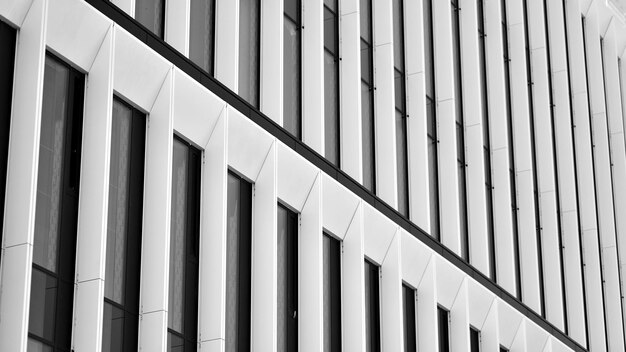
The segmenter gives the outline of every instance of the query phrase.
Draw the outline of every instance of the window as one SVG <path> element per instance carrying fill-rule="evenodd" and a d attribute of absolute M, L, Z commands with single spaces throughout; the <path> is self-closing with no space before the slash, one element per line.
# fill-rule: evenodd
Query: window
<path fill-rule="evenodd" d="M 437 307 L 438 319 L 438 332 L 439 352 L 450 352 L 449 329 L 449 312 L 445 309 L 440 306 Z"/>
<path fill-rule="evenodd" d="M 403 283 L 404 321 L 404 352 L 417 352 L 416 323 L 416 295 L 415 290 Z"/>
<path fill-rule="evenodd" d="M 480 331 L 477 330 L 472 327 L 470 327 L 470 351 L 473 352 L 480 352 Z"/>
<path fill-rule="evenodd" d="M 226 274 L 226 339 L 225 343 L 227 352 L 250 351 L 251 313 L 251 264 L 252 254 L 251 250 L 252 238 L 252 184 L 229 171 L 228 178 L 227 223 L 227 238 L 226 249 L 227 253 Z"/>
<path fill-rule="evenodd" d="M 455 103 L 456 133 L 457 153 L 457 171 L 459 198 L 459 209 L 461 248 L 461 256 L 467 261 L 469 260 L 468 233 L 467 199 L 466 186 L 466 166 L 465 155 L 464 132 L 463 104 L 462 85 L 460 30 L 460 8 L 458 5 L 458 0 L 452 0 L 452 14 L 453 53 L 454 65 Z"/>
<path fill-rule="evenodd" d="M 374 194 L 376 190 L 375 151 L 375 131 L 374 108 L 374 78 L 373 55 L 372 16 L 372 0 L 360 0 L 360 39 L 361 61 L 361 91 L 362 125 L 362 140 L 363 144 L 362 148 L 363 160 L 363 185 Z"/>
<path fill-rule="evenodd" d="M 260 34 L 261 30 L 260 23 L 261 19 L 260 4 L 260 0 L 240 0 L 239 17 L 239 66 L 238 89 L 239 95 L 254 107 L 259 108 L 260 76 Z"/>
<path fill-rule="evenodd" d="M 477 0 L 478 27 L 479 45 L 480 75 L 480 80 L 482 104 L 483 151 L 484 165 L 485 194 L 487 213 L 487 233 L 489 253 L 490 276 L 495 282 L 496 278 L 496 273 L 495 264 L 496 266 L 495 252 L 493 197 L 493 190 L 491 158 L 490 139 L 489 106 L 487 80 L 486 44 L 485 39 L 486 35 L 484 23 L 485 23 L 484 0 Z"/>
<path fill-rule="evenodd" d="M 365 304 L 366 344 L 366 352 L 380 352 L 381 350 L 380 324 L 379 273 L 379 267 L 367 260 L 365 260 L 365 271 L 364 275 L 365 291 Z"/>
<path fill-rule="evenodd" d="M 16 42 L 16 30 L 1 21 L 0 22 L 0 46 L 3 50 L 0 50 L 0 72 L 4 72 L 0 79 L 0 205 L 4 208 L 5 200 L 5 191 L 8 155 L 9 139 L 10 123 L 13 87 L 13 77 Z M 0 215 L 0 246 L 2 243 L 2 238 L 4 209 L 2 207 Z"/>
<path fill-rule="evenodd" d="M 405 63 L 404 22 L 404 17 L 403 0 L 393 0 L 393 7 L 394 73 L 395 107 L 396 143 L 397 171 L 398 211 L 408 217 L 409 213 L 408 159 L 407 141 L 406 86 Z"/>
<path fill-rule="evenodd" d="M 278 268 L 278 277 L 277 275 L 278 288 L 277 292 L 278 298 L 278 351 L 297 351 L 298 342 L 297 312 L 298 302 L 298 215 L 280 204 L 278 206 L 278 223 L 277 250 L 278 258 L 277 262 Z"/>
<path fill-rule="evenodd" d="M 503 58 L 504 65 L 507 120 L 508 148 L 510 189 L 511 208 L 512 216 L 512 224 L 514 247 L 514 255 L 516 282 L 516 295 L 519 300 L 522 300 L 521 291 L 521 275 L 518 232 L 518 209 L 517 204 L 516 181 L 514 151 L 514 139 L 511 90 L 510 61 L 508 41 L 508 30 L 506 4 L 505 0 L 501 0 L 501 18 Z"/>
<path fill-rule="evenodd" d="M 622 60 L 619 56 L 618 58 L 618 70 L 619 78 L 621 93 L 621 102 L 622 112 L 624 117 L 623 120 L 626 125 L 626 77 L 624 76 L 622 64 Z"/>
<path fill-rule="evenodd" d="M 169 282 L 168 311 L 168 351 L 173 352 L 191 351 L 196 349 L 197 337 L 198 290 L 200 190 L 201 152 L 178 137 L 174 137 L 172 161 L 171 226 L 170 241 Z"/>
<path fill-rule="evenodd" d="M 70 350 L 72 322 L 77 223 L 84 91 L 84 76 L 48 53 L 45 60 L 43 96 L 37 189 L 30 306 L 28 351 L 51 351 L 55 349 Z"/>
<path fill-rule="evenodd" d="M 327 159 L 337 166 L 339 166 L 340 160 L 340 146 L 339 135 L 340 111 L 339 86 L 340 82 L 339 77 L 339 26 L 338 13 L 339 9 L 337 0 L 324 0 L 324 103 L 325 155 Z"/>
<path fill-rule="evenodd" d="M 135 15 L 136 20 L 138 21 L 148 29 L 160 38 L 164 40 L 165 26 L 165 0 L 136 0 Z"/>
<path fill-rule="evenodd" d="M 214 59 L 215 37 L 215 4 L 216 0 L 191 0 L 190 5 L 190 21 L 189 44 L 189 58 L 212 76 L 214 72 Z"/>
<path fill-rule="evenodd" d="M 509 349 L 508 349 L 501 345 L 499 348 L 500 352 L 509 352 Z"/>
<path fill-rule="evenodd" d="M 423 0 L 424 32 L 425 76 L 426 100 L 427 133 L 428 143 L 429 192 L 430 204 L 430 235 L 440 241 L 439 189 L 438 176 L 438 147 L 437 124 L 436 108 L 435 85 L 434 35 L 433 23 L 432 0 Z"/>
<path fill-rule="evenodd" d="M 302 102 L 302 22 L 301 18 L 302 8 L 300 0 L 284 0 L 284 64 L 283 89 L 284 93 L 283 102 L 283 122 L 285 129 L 301 140 Z"/>
<path fill-rule="evenodd" d="M 143 198 L 145 140 L 146 116 L 115 97 L 113 103 L 108 212 L 105 277 L 103 337 L 103 351 L 132 351 L 137 349 L 138 339 L 139 294 Z"/>
<path fill-rule="evenodd" d="M 337 352 L 341 351 L 342 345 L 341 334 L 342 330 L 341 323 L 341 245 L 340 241 L 324 233 L 323 240 L 323 295 L 324 303 L 323 307 L 324 315 L 324 352 Z"/>

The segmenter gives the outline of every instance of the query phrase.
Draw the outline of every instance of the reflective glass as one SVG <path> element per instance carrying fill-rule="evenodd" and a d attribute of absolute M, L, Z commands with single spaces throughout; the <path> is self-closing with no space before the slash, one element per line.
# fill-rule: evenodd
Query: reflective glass
<path fill-rule="evenodd" d="M 135 17 L 137 21 L 138 21 L 159 37 L 164 38 L 164 13 L 165 11 L 164 0 L 136 0 Z"/>
<path fill-rule="evenodd" d="M 33 267 L 32 273 L 31 296 L 29 322 L 29 332 L 50 341 L 54 341 L 55 327 L 56 304 L 57 290 L 57 279 Z"/>
<path fill-rule="evenodd" d="M 283 124 L 285 129 L 298 138 L 301 138 L 301 75 L 301 32 L 298 24 L 286 17 L 284 19 L 284 66 L 283 81 L 284 85 L 283 112 Z"/>
<path fill-rule="evenodd" d="M 123 351 L 124 325 L 124 311 L 105 301 L 103 314 L 104 318 L 102 342 L 103 342 L 102 349 L 103 352 L 116 352 Z"/>
<path fill-rule="evenodd" d="M 337 165 L 339 161 L 339 136 L 338 125 L 339 121 L 338 110 L 339 99 L 338 88 L 338 76 L 337 71 L 338 67 L 338 63 L 333 55 L 325 50 L 324 55 L 324 111 L 325 121 L 324 125 L 325 133 L 325 155 L 328 160 Z"/>
<path fill-rule="evenodd" d="M 259 93 L 260 75 L 259 70 L 260 60 L 259 56 L 260 52 L 260 0 L 240 0 L 239 25 L 239 67 L 238 94 L 255 107 L 259 108 Z"/>
<path fill-rule="evenodd" d="M 189 43 L 189 58 L 206 71 L 213 74 L 214 48 L 215 8 L 215 0 L 191 0 L 190 5 L 190 20 Z"/>

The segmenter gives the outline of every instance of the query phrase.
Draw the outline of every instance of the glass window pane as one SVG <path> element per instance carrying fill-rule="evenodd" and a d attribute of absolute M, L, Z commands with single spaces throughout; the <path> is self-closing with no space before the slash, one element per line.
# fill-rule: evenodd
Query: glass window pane
<path fill-rule="evenodd" d="M 434 70 L 433 37 L 432 8 L 432 0 L 423 0 L 423 9 L 424 31 L 424 46 L 425 68 L 426 73 L 425 76 L 425 81 L 426 95 L 432 99 L 434 99 L 434 83 L 435 74 Z"/>
<path fill-rule="evenodd" d="M 337 0 L 324 0 L 323 2 L 325 6 L 326 6 L 334 12 L 337 13 Z"/>
<path fill-rule="evenodd" d="M 33 267 L 32 274 L 32 278 L 29 320 L 29 332 L 50 341 L 54 341 L 55 329 L 56 302 L 57 292 L 57 279 Z"/>
<path fill-rule="evenodd" d="M 415 304 L 416 298 L 415 291 L 411 288 L 403 284 L 404 320 L 404 352 L 416 352 L 417 345 L 416 336 L 416 321 Z"/>
<path fill-rule="evenodd" d="M 124 315 L 123 311 L 109 303 L 105 302 L 104 305 L 104 313 L 103 311 L 104 318 L 102 342 L 102 352 L 116 352 L 123 351 Z"/>
<path fill-rule="evenodd" d="M 333 55 L 326 51 L 324 51 L 324 99 L 325 121 L 324 125 L 325 133 L 325 157 L 337 166 L 339 162 L 339 148 L 338 113 L 339 109 L 338 82 L 338 63 Z"/>
<path fill-rule="evenodd" d="M 324 352 L 333 352 L 341 350 L 341 298 L 340 245 L 340 241 L 333 238 L 328 235 L 323 234 L 323 310 L 324 332 Z"/>
<path fill-rule="evenodd" d="M 239 95 L 255 107 L 259 108 L 259 64 L 260 42 L 260 0 L 240 0 L 239 37 L 239 82 L 238 87 Z"/>
<path fill-rule="evenodd" d="M 380 323 L 379 288 L 379 267 L 365 259 L 364 274 L 365 300 L 366 352 L 380 352 L 381 348 L 380 343 Z"/>
<path fill-rule="evenodd" d="M 132 109 L 114 98 L 113 108 L 111 142 L 111 149 L 108 217 L 106 254 L 105 289 L 105 297 L 123 305 L 126 265 L 125 261 L 126 253 L 126 246 L 127 226 L 130 168 L 130 149 Z"/>
<path fill-rule="evenodd" d="M 404 104 L 405 96 L 405 77 L 403 73 L 397 70 L 394 70 L 394 84 L 395 104 L 395 108 L 403 113 L 404 113 L 405 109 L 405 102 Z"/>
<path fill-rule="evenodd" d="M 39 156 L 35 229 L 33 252 L 33 262 L 53 272 L 57 270 L 58 243 L 61 219 L 61 208 L 64 154 L 69 75 L 69 69 L 50 57 L 46 57 L 46 64 L 44 74 L 44 84 Z"/>
<path fill-rule="evenodd" d="M 363 121 L 362 120 L 363 156 L 363 185 L 372 192 L 374 190 L 375 168 L 374 141 L 374 116 L 372 94 L 370 86 L 362 82 L 361 85 L 361 102 Z"/>
<path fill-rule="evenodd" d="M 297 348 L 297 298 L 298 294 L 297 273 L 298 269 L 297 260 L 297 215 L 280 205 L 279 204 L 277 214 L 277 225 L 278 229 L 277 238 L 277 266 L 278 270 L 277 275 L 277 290 L 278 306 L 277 314 L 278 320 L 277 335 L 279 352 L 295 351 Z"/>
<path fill-rule="evenodd" d="M 136 0 L 135 18 L 138 21 L 158 36 L 162 38 L 164 37 L 164 13 L 165 11 L 164 0 Z"/>
<path fill-rule="evenodd" d="M 38 341 L 31 338 L 29 338 L 27 344 L 27 352 L 53 352 L 53 351 L 52 347 L 45 345 L 42 343 Z"/>
<path fill-rule="evenodd" d="M 285 14 L 289 16 L 293 21 L 300 22 L 301 12 L 300 0 L 285 0 L 284 3 L 284 8 Z"/>
<path fill-rule="evenodd" d="M 470 351 L 473 352 L 480 352 L 480 332 L 472 328 L 470 328 Z"/>
<path fill-rule="evenodd" d="M 174 138 L 173 148 L 172 187 L 171 229 L 170 246 L 169 282 L 168 327 L 176 332 L 183 333 L 185 273 L 185 239 L 187 219 L 187 207 L 188 153 L 188 146 Z"/>
<path fill-rule="evenodd" d="M 215 0 L 191 0 L 190 5 L 190 21 L 189 58 L 206 71 L 212 74 L 213 70 L 213 63 L 215 15 Z"/>
<path fill-rule="evenodd" d="M 373 83 L 371 75 L 372 75 L 372 51 L 371 46 L 367 43 L 361 39 L 360 45 L 361 51 L 361 80 L 369 84 Z"/>
<path fill-rule="evenodd" d="M 283 124 L 285 129 L 298 138 L 301 138 L 301 41 L 301 32 L 299 26 L 285 16 L 284 23 L 284 70 L 283 77 L 284 81 L 283 118 Z"/>
<path fill-rule="evenodd" d="M 406 139 L 407 141 L 406 121 L 403 115 L 396 110 L 395 116 L 396 132 L 397 169 L 398 191 L 398 211 L 404 215 L 408 215 L 408 183 L 407 150 Z"/>
<path fill-rule="evenodd" d="M 184 350 L 184 339 L 181 337 L 177 335 L 170 332 L 168 332 L 168 342 L 167 340 L 168 348 L 168 352 L 183 352 Z"/>
<path fill-rule="evenodd" d="M 360 34 L 363 39 L 368 43 L 372 43 L 371 28 L 371 5 L 372 7 L 371 0 L 360 0 Z"/>
<path fill-rule="evenodd" d="M 325 7 L 324 10 L 324 47 L 333 54 L 337 56 L 337 46 L 338 42 L 337 29 L 337 15 Z"/>
<path fill-rule="evenodd" d="M 238 309 L 239 272 L 238 263 L 239 240 L 240 192 L 240 183 L 239 179 L 231 174 L 228 175 L 227 210 L 227 249 L 226 312 L 226 352 L 234 352 L 238 351 L 238 336 L 237 332 L 238 322 L 237 317 Z"/>
<path fill-rule="evenodd" d="M 404 35 L 403 12 L 403 0 L 393 0 L 393 34 L 394 62 L 394 66 L 400 71 L 404 72 Z"/>
<path fill-rule="evenodd" d="M 437 308 L 438 314 L 438 322 L 439 330 L 438 328 L 439 346 L 439 352 L 450 352 L 449 343 L 449 324 L 448 320 L 449 318 L 448 311 L 440 307 Z"/>
<path fill-rule="evenodd" d="M 429 179 L 430 214 L 430 235 L 437 239 L 439 238 L 439 205 L 438 182 L 438 173 L 437 150 L 436 141 L 429 138 L 428 147 Z"/>

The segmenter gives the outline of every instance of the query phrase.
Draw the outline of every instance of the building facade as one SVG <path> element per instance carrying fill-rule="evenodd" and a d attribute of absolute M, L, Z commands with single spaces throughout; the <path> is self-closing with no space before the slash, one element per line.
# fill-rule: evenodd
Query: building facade
<path fill-rule="evenodd" d="M 2 250 L 0 260 L 0 351 L 443 351 L 626 351 L 626 307 L 623 302 L 626 249 L 626 1 L 617 0 L 0 0 L 0 219 Z"/>

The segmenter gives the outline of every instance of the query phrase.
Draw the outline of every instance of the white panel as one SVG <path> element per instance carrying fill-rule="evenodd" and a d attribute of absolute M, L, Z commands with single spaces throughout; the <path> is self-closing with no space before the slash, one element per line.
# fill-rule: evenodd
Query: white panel
<path fill-rule="evenodd" d="M 363 203 L 363 231 L 365 256 L 378 265 L 381 265 L 398 228 L 398 226 L 369 205 L 370 204 Z"/>
<path fill-rule="evenodd" d="M 25 18 L 34 0 L 7 0 L 0 3 L 0 16 L 6 20 L 13 25 L 18 27 L 22 25 Z"/>
<path fill-rule="evenodd" d="M 84 2 L 78 2 L 74 0 L 54 0 L 54 6 L 50 6 L 48 14 L 47 31 L 47 44 L 49 48 L 77 66 L 84 71 L 89 71 L 94 59 L 98 53 L 107 33 L 111 28 L 111 21 L 103 15 L 95 11 L 88 5 Z"/>
<path fill-rule="evenodd" d="M 298 243 L 298 293 L 298 351 L 318 351 L 322 350 L 324 340 L 323 325 L 331 322 L 323 322 L 323 247 L 322 224 L 322 181 L 321 175 L 317 177 L 301 213 L 301 224 Z"/>
<path fill-rule="evenodd" d="M 545 346 L 548 342 L 549 335 L 535 324 L 527 320 L 524 322 L 525 326 L 526 344 L 527 351 L 543 351 Z"/>
<path fill-rule="evenodd" d="M 436 256 L 437 264 L 436 270 L 437 290 L 437 300 L 438 304 L 449 310 L 452 308 L 456 298 L 460 291 L 461 290 L 465 275 L 457 268 L 440 256 Z"/>
<path fill-rule="evenodd" d="M 275 139 L 257 126 L 250 123 L 247 117 L 245 117 L 239 112 L 231 107 L 228 107 L 228 165 L 235 170 L 251 180 L 255 180 L 259 173 Z"/>
<path fill-rule="evenodd" d="M 196 145 L 202 146 L 206 145 L 215 126 L 218 118 L 224 111 L 226 104 L 205 88 L 178 69 L 174 69 L 174 75 L 173 106 L 174 126 L 174 130 Z"/>
<path fill-rule="evenodd" d="M 330 178 L 328 175 L 321 173 L 319 177 L 322 181 L 322 188 L 323 196 L 322 201 L 323 225 L 324 229 L 341 239 L 344 238 L 349 227 L 354 220 L 355 214 L 360 203 L 360 199 L 353 194 L 347 189 L 336 181 Z"/>
<path fill-rule="evenodd" d="M 342 299 L 343 349 L 346 351 L 363 351 L 365 348 L 365 321 L 364 272 L 364 245 L 363 234 L 364 224 L 363 207 L 359 206 L 353 220 L 343 240 L 342 277 L 342 285 L 341 289 Z"/>
<path fill-rule="evenodd" d="M 499 304 L 498 310 L 499 338 L 500 344 L 505 347 L 510 349 L 516 335 L 522 323 L 522 318 L 518 311 L 515 310 L 511 307 L 505 304 Z"/>
<path fill-rule="evenodd" d="M 451 351 L 468 351 L 470 347 L 469 324 L 469 311 L 468 290 L 467 288 L 468 280 L 466 276 L 463 280 L 450 309 L 450 337 L 451 335 L 450 348 Z"/>
<path fill-rule="evenodd" d="M 254 217 L 252 230 L 254 234 L 252 246 L 252 301 L 251 344 L 255 347 L 255 351 L 275 351 L 277 344 L 276 338 L 277 310 L 277 224 L 277 146 L 273 145 L 263 165 L 255 183 L 253 203 Z"/>
<path fill-rule="evenodd" d="M 389 351 L 401 351 L 404 345 L 403 336 L 403 294 L 401 264 L 401 246 L 402 230 L 398 229 L 395 234 L 388 251 L 381 265 L 381 322 L 382 344 L 382 350 Z"/>
<path fill-rule="evenodd" d="M 437 300 L 438 290 L 437 292 L 436 269 L 437 260 L 433 255 L 429 262 L 417 288 L 417 316 L 418 336 L 417 338 L 419 351 L 437 351 L 439 347 L 438 343 L 437 306 Z"/>
<path fill-rule="evenodd" d="M 261 19 L 260 24 L 261 28 L 260 39 L 260 110 L 273 120 L 282 126 L 283 94 L 283 39 L 284 29 L 283 20 L 284 16 L 283 4 L 283 0 L 264 0 L 260 2 L 261 6 Z"/>
<path fill-rule="evenodd" d="M 111 125 L 113 90 L 111 81 L 113 56 L 113 31 L 110 29 L 87 75 L 87 87 L 85 102 L 85 112 L 83 120 L 83 143 L 81 161 L 81 169 L 76 257 L 76 309 L 74 313 L 73 346 L 78 350 L 95 350 L 101 346 L 102 310 L 104 295 L 103 285 L 105 266 L 107 213 L 108 209 Z M 91 281 L 95 284 L 86 284 Z"/>
<path fill-rule="evenodd" d="M 277 197 L 287 205 L 291 207 L 297 211 L 301 210 L 307 198 L 315 180 L 319 175 L 318 170 L 301 156 L 291 149 L 281 144 L 276 147 L 277 163 Z"/>
<path fill-rule="evenodd" d="M 181 0 L 171 1 L 164 0 L 166 8 L 165 15 L 165 41 L 185 56 L 188 56 L 189 50 L 190 10 L 190 0 Z"/>
<path fill-rule="evenodd" d="M 170 70 L 153 107 L 148 114 L 145 167 L 143 229 L 142 244 L 140 298 L 140 323 L 139 348 L 148 351 L 164 351 L 166 346 L 168 298 L 170 223 L 171 199 L 171 184 L 173 136 L 173 125 L 172 106 L 173 72 Z M 116 52 L 122 49 L 118 47 Z"/>
<path fill-rule="evenodd" d="M 421 242 L 412 235 L 404 231 L 401 231 L 402 237 L 401 241 L 402 279 L 410 285 L 415 288 L 419 286 L 426 269 L 433 255 L 433 252 Z"/>
<path fill-rule="evenodd" d="M 200 351 L 221 351 L 218 346 L 223 347 L 225 336 L 224 324 L 225 318 L 226 267 L 227 197 L 227 177 L 229 152 L 227 148 L 228 139 L 227 126 L 230 122 L 230 118 L 226 116 L 230 109 L 221 114 L 205 148 L 205 154 L 202 181 L 200 253 L 199 281 L 198 312 L 199 323 L 198 330 L 200 338 Z"/>
<path fill-rule="evenodd" d="M 215 11 L 215 17 L 216 21 L 215 30 L 215 78 L 231 90 L 236 92 L 238 87 L 238 53 L 239 23 L 239 1 L 231 0 L 216 0 Z"/>
<path fill-rule="evenodd" d="M 302 137 L 304 142 L 310 147 L 320 154 L 324 155 L 324 66 L 323 57 L 324 53 L 323 42 L 323 0 L 307 0 L 301 2 L 303 7 L 302 18 L 304 28 L 302 33 Z M 341 1 L 342 4 L 347 1 Z"/>
<path fill-rule="evenodd" d="M 2 272 L 0 303 L 0 317 L 12 316 L 12 319 L 0 319 L 0 349 L 11 351 L 25 351 L 28 325 L 32 254 L 36 191 L 36 183 L 41 119 L 43 80 L 43 74 L 45 62 L 45 36 L 47 0 L 35 0 L 27 14 L 18 35 L 15 64 L 13 98 L 9 147 L 5 202 L 4 213 Z"/>
<path fill-rule="evenodd" d="M 115 32 L 115 53 L 114 90 L 119 94 L 135 104 L 145 111 L 150 111 L 166 77 L 171 68 L 171 64 L 148 48 L 137 39 L 122 29 L 118 26 L 114 26 Z"/>
<path fill-rule="evenodd" d="M 467 286 L 468 294 L 468 299 L 471 303 L 469 306 L 469 324 L 479 329 L 482 329 L 490 312 L 492 306 L 496 304 L 496 299 L 492 292 L 488 290 L 477 282 L 469 279 Z"/>
<path fill-rule="evenodd" d="M 513 295 L 515 295 L 515 265 L 514 244 L 512 230 L 512 219 L 508 162 L 509 158 L 507 147 L 496 150 L 492 150 L 492 167 L 494 171 L 493 179 L 494 191 L 494 202 L 493 206 L 494 220 L 495 241 L 494 246 L 496 254 L 496 273 L 497 283 Z M 492 135 L 498 132 L 491 131 Z"/>
<path fill-rule="evenodd" d="M 524 352 L 528 350 L 527 348 L 526 327 L 526 321 L 522 321 L 517 332 L 513 341 L 510 347 L 510 351 L 515 352 Z"/>

